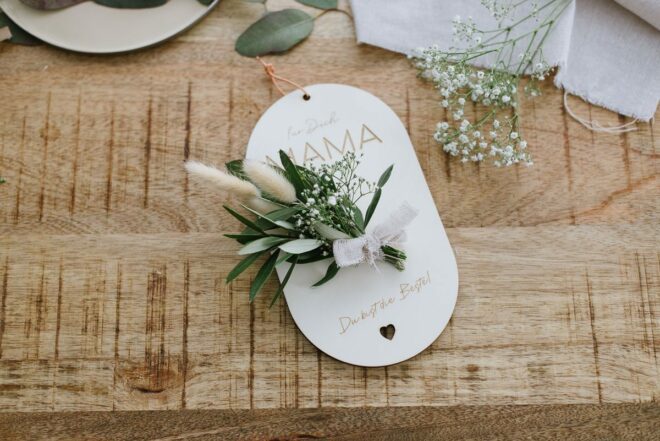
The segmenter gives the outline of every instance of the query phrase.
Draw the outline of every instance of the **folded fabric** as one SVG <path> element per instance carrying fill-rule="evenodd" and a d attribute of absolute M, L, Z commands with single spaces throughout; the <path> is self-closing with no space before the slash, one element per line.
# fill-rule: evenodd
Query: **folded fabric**
<path fill-rule="evenodd" d="M 660 97 L 660 31 L 654 27 L 660 19 L 660 0 L 578 0 L 568 6 L 545 42 L 543 49 L 545 61 L 559 68 L 554 80 L 557 86 L 590 102 L 622 114 L 646 121 L 654 116 Z M 435 44 L 443 50 L 454 46 L 451 20 L 454 16 L 471 17 L 480 29 L 493 29 L 497 24 L 488 10 L 477 0 L 449 1 L 427 0 L 351 0 L 358 42 L 365 43 L 408 54 L 418 47 L 427 47 Z M 483 58 L 475 60 L 475 65 L 489 66 L 493 60 Z M 643 13 L 649 22 L 643 20 L 631 11 Z"/>
<path fill-rule="evenodd" d="M 655 27 L 656 29 L 660 29 L 660 0 L 614 0 L 618 3 L 635 14 L 636 15 Z"/>

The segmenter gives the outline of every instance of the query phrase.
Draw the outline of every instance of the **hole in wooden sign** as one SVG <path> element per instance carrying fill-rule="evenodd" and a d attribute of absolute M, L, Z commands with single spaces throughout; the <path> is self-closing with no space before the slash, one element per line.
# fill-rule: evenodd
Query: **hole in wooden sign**
<path fill-rule="evenodd" d="M 389 339 L 387 340 L 392 340 L 396 331 L 394 326 L 391 324 L 387 325 L 380 328 L 380 333 L 383 337 Z"/>

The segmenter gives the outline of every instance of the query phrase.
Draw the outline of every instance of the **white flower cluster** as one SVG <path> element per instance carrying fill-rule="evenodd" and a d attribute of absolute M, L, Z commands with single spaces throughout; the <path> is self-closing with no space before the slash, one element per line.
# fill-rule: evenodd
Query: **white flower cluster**
<path fill-rule="evenodd" d="M 479 44 L 481 41 L 481 34 L 478 30 L 475 23 L 473 22 L 472 17 L 468 17 L 466 20 L 462 20 L 460 16 L 458 15 L 454 17 L 452 24 L 452 28 L 455 42 L 462 41 L 469 43 L 473 43 Z"/>
<path fill-rule="evenodd" d="M 513 1 L 481 0 L 481 4 L 488 9 L 492 16 L 498 21 L 502 20 L 508 16 L 514 7 Z"/>
<path fill-rule="evenodd" d="M 328 255 L 332 244 L 315 229 L 315 224 L 319 222 L 340 231 L 359 231 L 353 216 L 357 201 L 376 190 L 376 185 L 357 175 L 356 170 L 361 161 L 354 153 L 348 152 L 342 159 L 330 164 L 325 163 L 318 165 L 311 163 L 305 165 L 312 173 L 303 175 L 303 179 L 313 180 L 312 190 L 304 190 L 301 196 L 301 209 L 294 217 L 296 226 L 301 233 L 300 238 L 316 238 L 324 242 L 324 255 Z"/>
<path fill-rule="evenodd" d="M 435 47 L 418 50 L 414 56 L 416 67 L 421 71 L 423 76 L 435 84 L 441 96 L 441 106 L 447 109 L 450 120 L 438 123 L 433 138 L 443 145 L 443 150 L 453 156 L 460 157 L 462 162 L 479 162 L 490 156 L 496 166 L 507 166 L 522 162 L 528 165 L 532 163 L 530 156 L 526 149 L 528 144 L 520 137 L 516 109 L 518 105 L 517 94 L 519 82 L 519 76 L 496 70 L 478 70 L 463 62 L 456 63 L 444 52 Z M 465 119 L 465 106 L 468 101 L 489 107 L 489 111 L 474 122 Z M 512 117 L 506 116 L 501 122 L 497 117 L 498 112 L 514 113 Z"/>
<path fill-rule="evenodd" d="M 526 141 L 521 137 L 519 129 L 518 92 L 522 74 L 530 75 L 524 86 L 525 94 L 534 97 L 540 94 L 538 83 L 548 76 L 552 68 L 543 58 L 543 44 L 557 20 L 572 0 L 480 0 L 482 4 L 498 22 L 498 28 L 491 30 L 480 30 L 469 16 L 466 20 L 457 15 L 452 21 L 454 41 L 462 46 L 443 51 L 436 46 L 419 49 L 411 56 L 422 77 L 434 83 L 441 96 L 440 105 L 447 110 L 447 121 L 440 122 L 437 126 L 434 137 L 450 155 L 460 157 L 463 162 L 478 162 L 490 157 L 496 166 L 507 166 L 519 163 L 532 164 Z M 488 111 L 471 121 L 465 118 L 465 106 L 467 102 L 488 107 Z M 488 69 L 478 69 L 472 66 L 476 59 L 482 61 L 486 55 L 492 67 Z"/>
<path fill-rule="evenodd" d="M 354 205 L 363 197 L 374 192 L 376 188 L 375 184 L 368 181 L 356 173 L 358 167 L 361 162 L 362 154 L 358 156 L 354 153 L 349 151 L 339 160 L 332 163 L 324 163 L 320 164 L 310 163 L 306 165 L 314 174 L 318 175 L 325 185 L 335 189 L 334 196 L 338 199 L 345 199 L 350 203 Z"/>

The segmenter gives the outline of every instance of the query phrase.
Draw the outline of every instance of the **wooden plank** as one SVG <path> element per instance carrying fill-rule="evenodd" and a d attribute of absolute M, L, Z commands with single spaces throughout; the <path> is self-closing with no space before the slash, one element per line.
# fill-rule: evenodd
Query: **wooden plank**
<path fill-rule="evenodd" d="M 462 279 L 456 311 L 447 329 L 428 350 L 407 362 L 386 368 L 368 369 L 349 366 L 322 355 L 299 333 L 283 303 L 269 310 L 267 295 L 250 306 L 246 295 L 254 272 L 227 286 L 222 278 L 235 262 L 236 245 L 213 233 L 177 233 L 140 235 L 4 236 L 0 253 L 0 274 L 3 281 L 3 325 L 0 366 L 0 408 L 7 410 L 86 410 L 90 404 L 105 409 L 252 408 L 404 405 L 586 403 L 656 400 L 660 392 L 657 363 L 660 268 L 653 225 L 450 229 Z M 276 289 L 276 281 L 269 281 L 266 292 Z"/>
<path fill-rule="evenodd" d="M 0 74 L 0 96 L 5 110 L 0 117 L 0 163 L 7 182 L 0 193 L 0 231 L 34 233 L 145 233 L 171 231 L 217 231 L 229 218 L 208 208 L 222 201 L 222 197 L 199 198 L 200 189 L 189 187 L 180 162 L 189 157 L 219 164 L 242 155 L 250 133 L 260 114 L 278 97 L 257 63 L 233 53 L 232 38 L 260 13 L 261 6 L 227 2 L 194 31 L 174 41 L 145 52 L 101 58 L 70 54 L 47 47 L 23 48 L 3 44 L 0 55 L 9 62 Z M 341 13 L 330 13 L 321 19 L 313 36 L 293 52 L 274 61 L 280 71 L 302 83 L 339 82 L 359 86 L 379 96 L 397 112 L 408 127 L 445 224 L 452 227 L 657 222 L 660 191 L 657 182 L 659 151 L 652 138 L 660 138 L 658 125 L 640 124 L 638 131 L 618 136 L 590 133 L 567 116 L 562 107 L 562 93 L 548 81 L 543 85 L 544 97 L 523 103 L 523 127 L 536 160 L 534 167 L 505 170 L 486 165 L 462 165 L 447 158 L 431 137 L 435 124 L 444 116 L 432 86 L 421 81 L 404 57 L 375 48 L 355 45 L 350 21 Z M 571 101 L 577 112 L 608 124 L 619 120 L 610 112 Z"/>
<path fill-rule="evenodd" d="M 593 440 L 609 439 L 642 441 L 653 440 L 660 429 L 660 407 L 656 404 L 610 404 L 604 405 L 489 406 L 371 408 L 359 409 L 270 410 L 250 411 L 190 411 L 35 413 L 0 414 L 0 436 L 7 440 L 64 440 L 69 441 L 93 439 L 98 441 L 145 440 L 171 441 L 182 440 L 287 440 L 310 439 L 339 440 L 432 440 L 439 439 L 466 440 L 541 440 L 560 439 Z"/>
<path fill-rule="evenodd" d="M 103 57 L 74 54 L 47 47 L 0 46 L 0 103 L 0 174 L 8 180 L 0 189 L 0 410 L 35 411 L 81 410 L 303 408 L 347 406 L 588 403 L 656 401 L 659 393 L 658 352 L 660 277 L 658 228 L 660 209 L 658 125 L 639 123 L 637 131 L 617 136 L 588 132 L 562 110 L 562 93 L 546 81 L 541 99 L 523 102 L 523 128 L 536 162 L 532 168 L 498 169 L 486 164 L 464 166 L 446 157 L 431 138 L 434 126 L 444 116 L 433 88 L 420 80 L 403 56 L 356 44 L 351 19 L 342 13 L 327 13 L 317 22 L 312 37 L 287 55 L 273 59 L 279 72 L 304 84 L 338 82 L 361 87 L 382 98 L 399 115 L 406 126 L 457 255 L 461 284 L 456 312 L 447 329 L 429 349 L 410 361 L 386 368 L 366 369 L 344 365 L 320 353 L 297 330 L 284 304 L 269 310 L 264 297 L 250 307 L 246 294 L 252 274 L 227 286 L 222 279 L 236 261 L 236 247 L 220 237 L 236 224 L 220 207 L 225 198 L 188 181 L 180 164 L 187 158 L 219 164 L 243 155 L 250 132 L 260 115 L 279 97 L 256 61 L 238 56 L 232 48 L 236 37 L 263 12 L 263 5 L 225 1 L 203 23 L 181 37 L 149 51 Z M 574 111 L 605 124 L 621 123 L 622 117 L 572 99 Z M 270 0 L 272 10 L 295 4 L 292 0 Z"/>

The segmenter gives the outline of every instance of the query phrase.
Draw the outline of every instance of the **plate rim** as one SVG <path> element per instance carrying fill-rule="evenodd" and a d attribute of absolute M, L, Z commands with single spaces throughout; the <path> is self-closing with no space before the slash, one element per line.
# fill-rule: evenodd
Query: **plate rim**
<path fill-rule="evenodd" d="M 187 31 L 203 19 L 219 4 L 221 0 L 214 0 L 207 7 L 206 11 L 202 14 L 165 37 L 146 43 L 130 46 L 124 48 L 107 50 L 88 50 L 54 42 L 47 37 L 45 37 L 28 29 L 21 20 L 17 20 L 12 14 L 5 9 L 0 9 L 0 11 L 4 13 L 19 26 L 27 32 L 50 46 L 56 47 L 67 51 L 84 54 L 90 54 L 107 55 L 128 53 L 150 48 L 156 46 L 172 39 Z M 0 0 L 1 7 L 5 0 Z M 70 7 L 75 7 L 79 5 L 74 5 Z"/>

